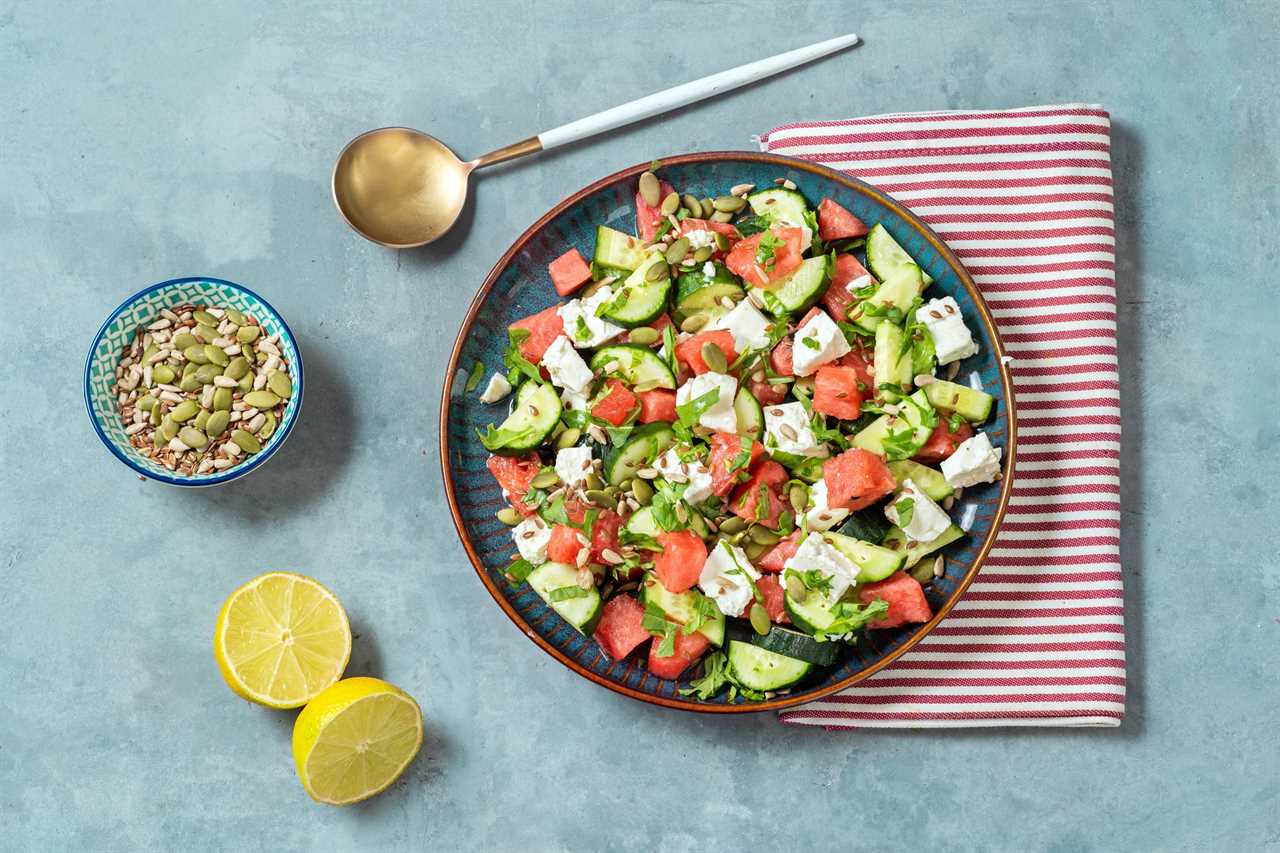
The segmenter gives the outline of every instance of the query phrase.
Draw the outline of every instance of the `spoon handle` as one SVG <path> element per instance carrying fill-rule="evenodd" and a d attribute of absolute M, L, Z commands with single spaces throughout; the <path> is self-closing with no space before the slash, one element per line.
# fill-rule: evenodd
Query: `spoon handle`
<path fill-rule="evenodd" d="M 543 149 L 549 149 L 576 141 L 678 108 L 770 76 L 857 44 L 860 37 L 852 33 L 746 64 L 652 94 L 540 133 L 537 137 Z"/>
<path fill-rule="evenodd" d="M 845 35 L 746 64 L 658 92 L 546 131 L 484 155 L 470 163 L 474 169 L 566 144 L 678 108 L 770 76 L 857 44 L 860 37 L 851 33 Z"/>

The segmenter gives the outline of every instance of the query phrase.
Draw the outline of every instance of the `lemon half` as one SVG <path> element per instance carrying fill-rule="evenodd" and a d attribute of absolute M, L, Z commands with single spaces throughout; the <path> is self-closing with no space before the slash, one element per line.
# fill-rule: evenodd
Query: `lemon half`
<path fill-rule="evenodd" d="M 378 678 L 354 677 L 339 681 L 308 703 L 295 721 L 292 740 L 292 748 L 299 778 L 309 795 L 319 802 L 336 805 L 358 802 L 381 792 L 395 781 L 418 753 L 423 739 L 423 718 L 418 704 L 406 692 Z"/>
<path fill-rule="evenodd" d="M 348 618 L 340 602 L 327 588 L 311 578 L 288 572 L 269 572 L 250 581 L 233 592 L 219 611 L 214 637 L 214 656 L 228 686 L 241 697 L 274 708 L 295 708 L 303 705 L 339 680 L 350 658 L 352 641 Z"/>

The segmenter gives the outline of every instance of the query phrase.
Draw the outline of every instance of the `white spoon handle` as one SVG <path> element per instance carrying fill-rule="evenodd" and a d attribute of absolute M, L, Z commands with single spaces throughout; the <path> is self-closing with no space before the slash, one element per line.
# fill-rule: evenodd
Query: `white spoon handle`
<path fill-rule="evenodd" d="M 857 44 L 859 37 L 853 33 L 750 63 L 661 91 L 540 133 L 537 138 L 544 150 L 573 142 L 681 107 L 767 77 Z"/>

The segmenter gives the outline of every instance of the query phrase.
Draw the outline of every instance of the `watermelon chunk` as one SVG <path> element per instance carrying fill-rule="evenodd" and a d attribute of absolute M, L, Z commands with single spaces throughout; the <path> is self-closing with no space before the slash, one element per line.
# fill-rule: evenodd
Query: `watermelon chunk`
<path fill-rule="evenodd" d="M 849 306 L 858 299 L 849 289 L 849 284 L 870 275 L 867 271 L 852 254 L 837 254 L 830 285 L 823 294 L 820 301 L 836 321 L 848 322 Z"/>
<path fill-rule="evenodd" d="M 676 406 L 676 392 L 668 389 L 656 389 L 638 394 L 641 410 L 638 419 L 639 423 L 664 422 L 673 422 L 677 419 Z"/>
<path fill-rule="evenodd" d="M 819 206 L 817 215 L 819 227 L 819 236 L 825 242 L 866 235 L 869 231 L 868 227 L 857 217 L 840 205 L 829 198 L 824 198 Z"/>
<path fill-rule="evenodd" d="M 862 395 L 858 388 L 859 381 L 856 368 L 825 365 L 816 370 L 812 410 L 834 417 L 846 420 L 857 420 L 861 415 Z"/>
<path fill-rule="evenodd" d="M 557 293 L 561 296 L 567 296 L 591 279 L 591 275 L 589 265 L 577 249 L 573 248 L 563 254 L 549 264 L 549 272 Z"/>
<path fill-rule="evenodd" d="M 658 579 L 667 590 L 673 593 L 683 592 L 694 586 L 708 557 L 708 550 L 701 537 L 687 530 L 660 533 L 656 538 L 663 549 L 654 556 L 654 570 Z"/>
<path fill-rule="evenodd" d="M 763 571 L 780 573 L 784 569 L 786 561 L 797 553 L 803 533 L 801 530 L 797 530 L 776 544 L 757 561 L 757 567 Z"/>
<path fill-rule="evenodd" d="M 640 645 L 652 637 L 642 626 L 644 615 L 644 607 L 635 599 L 625 594 L 616 596 L 605 603 L 593 636 L 607 655 L 614 660 L 620 660 L 624 658 Z"/>
<path fill-rule="evenodd" d="M 640 404 L 638 397 L 619 380 L 614 377 L 607 380 L 608 393 L 594 405 L 591 411 L 592 416 L 605 420 L 616 427 L 624 424 Z"/>
<path fill-rule="evenodd" d="M 531 333 L 519 345 L 520 352 L 530 362 L 537 365 L 553 341 L 564 333 L 563 321 L 557 312 L 557 306 L 553 306 L 542 311 L 511 324 L 510 328 L 527 330 Z"/>
<path fill-rule="evenodd" d="M 492 455 L 486 463 L 489 470 L 501 487 L 507 494 L 510 503 L 524 518 L 536 514 L 536 508 L 524 503 L 522 499 L 529 489 L 532 479 L 541 471 L 542 463 L 535 452 L 518 457 Z"/>
<path fill-rule="evenodd" d="M 610 510 L 603 510 L 598 514 L 592 527 L 591 540 L 591 561 L 598 564 L 609 564 L 603 557 L 603 551 L 610 550 L 616 553 L 619 548 L 619 533 L 622 521 L 620 516 L 617 512 Z"/>
<path fill-rule="evenodd" d="M 710 371 L 702 356 L 702 349 L 705 344 L 712 343 L 724 353 L 726 364 L 731 364 L 737 357 L 732 333 L 728 330 L 716 330 L 702 332 L 692 336 L 676 345 L 676 353 L 677 359 L 689 365 L 696 375 Z"/>
<path fill-rule="evenodd" d="M 893 492 L 896 486 L 896 481 L 884 460 L 875 454 L 860 448 L 853 448 L 823 462 L 823 472 L 827 487 L 827 503 L 830 508 L 843 508 L 853 511 L 865 508 Z"/>
<path fill-rule="evenodd" d="M 578 553 L 583 547 L 578 538 L 578 531 L 569 525 L 561 524 L 555 524 L 552 529 L 550 541 L 547 546 L 547 558 L 551 561 L 570 564 L 574 564 Z"/>
<path fill-rule="evenodd" d="M 868 623 L 868 628 L 890 628 L 905 624 L 926 622 L 933 617 L 932 611 L 920 583 L 902 571 L 898 571 L 885 580 L 863 586 L 858 591 L 859 600 L 866 605 L 880 599 L 886 601 L 890 608 L 886 616 Z"/>
<path fill-rule="evenodd" d="M 791 620 L 785 610 L 784 591 L 777 577 L 773 575 L 765 575 L 756 581 L 756 585 L 764 600 L 764 605 L 771 621 L 777 624 L 789 624 Z"/>
<path fill-rule="evenodd" d="M 759 442 L 753 442 L 747 451 L 748 457 L 742 464 L 738 464 L 743 452 L 743 439 L 738 435 L 726 433 L 716 433 L 711 436 L 709 463 L 712 493 L 718 496 L 724 496 L 737 484 L 750 478 L 750 469 L 764 453 L 764 446 Z"/>
<path fill-rule="evenodd" d="M 725 266 L 749 284 L 767 287 L 784 279 L 800 266 L 803 260 L 801 248 L 803 233 L 799 228 L 774 225 L 769 232 L 763 232 L 748 237 L 736 243 L 725 258 Z M 779 245 L 773 246 L 773 257 L 758 263 L 757 255 L 764 233 L 770 233 L 783 242 Z"/>
<path fill-rule="evenodd" d="M 758 522 L 765 526 L 777 529 L 779 525 L 779 518 L 783 511 L 791 512 L 790 507 L 778 494 L 778 489 L 788 478 L 786 471 L 781 465 L 771 460 L 767 460 L 760 464 L 752 474 L 751 478 L 732 494 L 729 505 L 730 511 L 749 522 Z"/>
<path fill-rule="evenodd" d="M 935 464 L 952 455 L 958 446 L 974 434 L 974 430 L 968 422 L 962 421 L 958 424 L 958 429 L 952 431 L 949 422 L 946 418 L 939 418 L 939 421 L 928 439 L 912 458 L 924 464 Z"/>
<path fill-rule="evenodd" d="M 652 242 L 658 226 L 665 218 L 659 208 L 647 204 L 638 190 L 635 195 L 636 221 L 636 232 L 638 237 L 646 242 Z M 660 181 L 659 199 L 665 199 L 674 189 L 672 185 L 666 181 Z"/>
<path fill-rule="evenodd" d="M 661 639 L 655 638 L 650 647 L 648 669 L 654 675 L 663 678 L 676 679 L 691 665 L 700 658 L 710 645 L 710 641 L 700 631 L 685 635 L 680 630 L 675 633 L 674 654 L 668 657 L 658 657 L 657 652 L 661 643 Z"/>

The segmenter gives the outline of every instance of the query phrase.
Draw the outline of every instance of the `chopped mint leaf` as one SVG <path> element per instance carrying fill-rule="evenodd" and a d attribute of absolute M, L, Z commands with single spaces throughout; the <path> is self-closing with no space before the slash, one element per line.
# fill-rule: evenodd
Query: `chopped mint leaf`
<path fill-rule="evenodd" d="M 549 591 L 547 599 L 551 602 L 556 602 L 584 597 L 588 596 L 589 591 L 576 585 L 571 585 L 557 588 Z"/>
<path fill-rule="evenodd" d="M 821 346 L 816 337 L 810 336 L 801 339 L 801 343 L 807 347 L 814 350 L 820 350 Z"/>
<path fill-rule="evenodd" d="M 694 695 L 700 700 L 705 701 L 710 699 L 720 692 L 725 685 L 730 683 L 726 653 L 717 650 L 707 655 L 703 660 L 703 676 L 690 682 L 690 687 L 681 689 L 680 693 L 685 696 Z"/>
<path fill-rule="evenodd" d="M 898 526 L 904 528 L 911 522 L 914 512 L 914 499 L 907 497 L 903 497 L 893 504 L 898 516 Z"/>
<path fill-rule="evenodd" d="M 678 422 L 689 428 L 697 423 L 699 416 L 716 404 L 719 400 L 720 388 L 713 389 L 687 402 L 676 407 Z"/>
<path fill-rule="evenodd" d="M 484 366 L 482 362 L 478 360 L 475 361 L 466 381 L 464 388 L 465 393 L 472 393 L 477 389 L 483 377 L 484 370 Z"/>
<path fill-rule="evenodd" d="M 507 569 L 506 574 L 514 583 L 518 584 L 524 582 L 535 567 L 532 563 L 522 557 L 514 561 Z"/>

